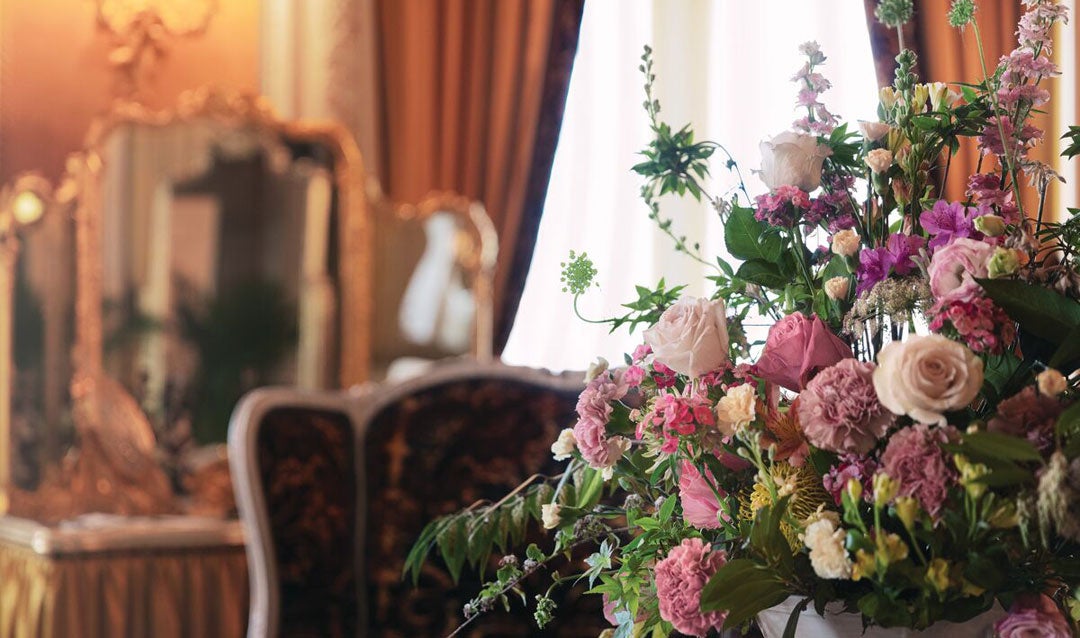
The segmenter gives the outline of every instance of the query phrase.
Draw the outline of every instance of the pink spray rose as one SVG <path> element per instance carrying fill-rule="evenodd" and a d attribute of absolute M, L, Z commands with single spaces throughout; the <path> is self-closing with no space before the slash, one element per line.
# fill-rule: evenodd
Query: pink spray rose
<path fill-rule="evenodd" d="M 799 312 L 785 317 L 771 327 L 761 356 L 756 365 L 757 373 L 761 378 L 793 391 L 801 391 L 817 372 L 842 360 L 853 356 L 849 346 L 832 333 L 817 315 L 809 318 Z"/>
<path fill-rule="evenodd" d="M 712 472 L 707 469 L 704 477 L 689 460 L 683 460 L 681 466 L 681 473 L 679 479 L 679 496 L 683 511 L 683 520 L 700 529 L 712 529 L 721 527 L 719 516 L 723 515 L 717 497 L 717 492 L 722 496 L 727 495 L 717 484 Z"/>
<path fill-rule="evenodd" d="M 1009 614 L 995 624 L 995 634 L 1001 638 L 1067 638 L 1072 635 L 1069 625 L 1055 602 L 1044 594 L 1018 597 L 1010 609 Z"/>
<path fill-rule="evenodd" d="M 652 349 L 654 360 L 681 374 L 695 378 L 718 368 L 728 360 L 729 337 L 727 328 L 724 303 L 719 300 L 685 297 L 680 299 L 663 313 L 656 325 L 644 332 L 644 339 Z"/>
<path fill-rule="evenodd" d="M 677 631 L 692 636 L 703 637 L 712 629 L 721 630 L 726 616 L 726 612 L 716 611 L 704 613 L 700 608 L 701 591 L 716 571 L 726 563 L 726 553 L 722 550 L 713 550 L 699 538 L 688 538 L 671 550 L 667 556 L 656 564 L 655 571 L 656 590 L 661 618 L 671 623 Z"/>
<path fill-rule="evenodd" d="M 924 424 L 917 424 L 892 435 L 882 456 L 880 470 L 899 483 L 898 496 L 914 496 L 925 511 L 936 517 L 945 501 L 949 487 L 955 483 L 957 475 L 952 463 L 945 451 L 940 446 L 955 438 L 956 432 L 952 427 L 932 428 Z"/>
<path fill-rule="evenodd" d="M 873 385 L 874 364 L 861 362 L 854 359 L 845 359 L 823 370 L 807 384 L 798 404 L 798 412 L 804 435 L 814 445 L 827 451 L 864 455 L 870 451 L 894 421 L 894 415 L 880 403 Z"/>
<path fill-rule="evenodd" d="M 983 291 L 974 278 L 984 278 L 988 275 L 987 264 L 996 247 L 988 243 L 966 238 L 957 238 L 950 243 L 937 249 L 932 258 L 928 270 L 931 291 L 936 299 L 960 299 L 969 301 L 981 295 Z"/>

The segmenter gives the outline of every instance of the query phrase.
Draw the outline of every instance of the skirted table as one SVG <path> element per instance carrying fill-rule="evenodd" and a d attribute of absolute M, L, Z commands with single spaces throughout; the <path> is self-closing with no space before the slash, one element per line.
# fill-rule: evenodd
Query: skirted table
<path fill-rule="evenodd" d="M 161 638 L 196 636 L 241 638 L 246 632 L 248 608 L 248 576 L 242 531 L 239 522 L 189 517 L 138 518 L 90 515 L 56 526 L 46 526 L 24 519 L 0 516 L 0 638 L 42 638 L 142 636 Z"/>

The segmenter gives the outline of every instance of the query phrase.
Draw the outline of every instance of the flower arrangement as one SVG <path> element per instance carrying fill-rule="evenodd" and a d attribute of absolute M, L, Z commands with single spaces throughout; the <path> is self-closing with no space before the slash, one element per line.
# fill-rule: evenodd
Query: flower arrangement
<path fill-rule="evenodd" d="M 578 421 L 551 446 L 556 459 L 569 462 L 562 476 L 527 483 L 505 499 L 431 522 L 405 566 L 414 573 L 435 546 L 456 576 L 467 562 L 482 567 L 493 551 L 520 537 L 531 518 L 554 532 L 552 549 L 529 546 L 523 561 L 504 559 L 493 580 L 465 610 L 466 623 L 519 589 L 524 578 L 584 545 L 594 548 L 582 566 L 571 562 L 551 587 L 583 580 L 603 598 L 614 636 L 704 635 L 751 622 L 758 613 L 794 597 L 797 601 L 786 634 L 795 635 L 800 614 L 812 607 L 860 614 L 865 626 L 925 628 L 942 621 L 964 622 L 1001 606 L 996 629 L 1003 637 L 1072 635 L 1080 616 L 1080 406 L 1076 372 L 1080 362 L 1080 215 L 1055 223 L 1044 218 L 1047 190 L 1061 176 L 1028 154 L 1043 136 L 1030 117 L 1049 99 L 1042 82 L 1059 74 L 1050 58 L 1052 25 L 1067 18 L 1064 7 L 1050 0 L 1025 0 L 1017 47 L 976 85 L 919 84 L 911 50 L 899 53 L 895 84 L 880 91 L 879 120 L 850 129 L 823 104 L 825 55 L 814 42 L 800 47 L 807 61 L 794 77 L 803 114 L 790 130 L 762 143 L 759 177 L 769 192 L 752 198 L 732 157 L 724 161 L 739 183 L 728 194 L 712 198 L 704 186 L 709 160 L 724 148 L 660 121 L 649 49 L 641 62 L 654 138 L 635 170 L 646 178 L 641 193 L 652 217 L 683 253 L 716 267 L 712 298 L 682 297 L 682 287 L 641 288 L 627 315 L 606 320 L 613 327 L 646 325 L 642 344 L 617 368 L 602 360 L 591 366 L 577 407 Z M 707 260 L 662 216 L 660 199 L 668 195 L 706 198 L 723 221 L 728 259 Z M 596 272 L 586 255 L 571 254 L 562 279 L 575 298 L 589 290 Z M 950 158 L 963 144 L 976 144 L 982 157 L 973 175 L 950 175 Z M 974 3 L 954 1 L 949 21 L 980 36 Z M 889 0 L 877 14 L 895 27 L 910 17 L 910 2 Z M 757 316 L 772 323 L 763 345 L 749 343 L 744 326 Z M 548 591 L 537 594 L 535 618 L 542 627 L 556 612 Z M 946 182 L 960 177 L 967 186 L 964 200 L 940 199 Z M 1065 157 L 1080 153 L 1080 127 L 1071 127 Z M 1037 210 L 1024 209 L 1028 189 L 1034 192 Z"/>

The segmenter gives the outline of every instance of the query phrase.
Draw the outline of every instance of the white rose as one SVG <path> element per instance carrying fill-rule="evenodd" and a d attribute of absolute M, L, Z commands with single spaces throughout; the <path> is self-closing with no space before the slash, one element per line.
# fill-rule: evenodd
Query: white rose
<path fill-rule="evenodd" d="M 560 525 L 561 519 L 560 520 L 561 505 L 554 503 L 546 503 L 541 506 L 541 518 L 544 529 L 555 529 Z"/>
<path fill-rule="evenodd" d="M 859 121 L 859 128 L 865 139 L 872 142 L 875 142 L 881 139 L 890 132 L 891 127 L 888 123 L 880 122 Z"/>
<path fill-rule="evenodd" d="M 832 252 L 837 255 L 845 257 L 851 257 L 859 250 L 860 239 L 857 233 L 851 229 L 845 229 L 839 231 L 833 235 L 831 243 Z"/>
<path fill-rule="evenodd" d="M 726 435 L 731 435 L 750 424 L 756 418 L 756 402 L 757 398 L 756 387 L 752 384 L 743 384 L 732 389 L 717 402 L 716 409 L 718 429 Z"/>
<path fill-rule="evenodd" d="M 596 362 L 591 363 L 588 367 L 584 379 L 585 383 L 589 383 L 601 374 L 607 371 L 609 367 L 609 363 L 604 357 L 598 357 Z"/>
<path fill-rule="evenodd" d="M 835 300 L 843 300 L 847 298 L 850 288 L 850 277 L 838 276 L 826 280 L 824 284 L 824 290 L 829 298 Z"/>
<path fill-rule="evenodd" d="M 725 307 L 722 301 L 701 298 L 683 297 L 663 313 L 658 323 L 644 332 L 644 340 L 652 348 L 654 359 L 681 374 L 695 378 L 719 368 L 728 358 L 729 339 L 726 322 Z"/>
<path fill-rule="evenodd" d="M 940 335 L 912 336 L 903 341 L 894 341 L 885 346 L 878 354 L 878 366 L 873 373 L 873 383 L 879 399 L 886 408 L 898 415 L 906 414 L 920 423 L 944 425 L 946 421 L 943 412 L 964 408 L 976 397 L 983 382 L 983 362 L 967 347 Z"/>
<path fill-rule="evenodd" d="M 874 174 L 880 174 L 885 172 L 891 167 L 893 160 L 893 155 L 889 150 L 882 148 L 870 150 L 865 157 L 865 162 Z"/>
<path fill-rule="evenodd" d="M 810 549 L 809 556 L 813 569 L 819 577 L 827 579 L 847 579 L 851 577 L 853 565 L 844 546 L 846 534 L 843 529 L 837 529 L 834 523 L 829 518 L 822 518 L 811 523 L 807 526 L 804 536 L 806 546 Z"/>
<path fill-rule="evenodd" d="M 773 191 L 781 186 L 790 185 L 795 186 L 807 192 L 815 190 L 820 185 L 823 160 L 831 154 L 831 150 L 825 145 L 818 143 L 815 136 L 791 132 L 785 132 L 759 144 L 763 162 L 759 174 L 763 182 Z"/>
<path fill-rule="evenodd" d="M 576 440 L 572 428 L 566 428 L 561 431 L 557 439 L 550 447 L 556 461 L 562 461 L 570 458 L 573 452 L 576 448 Z"/>

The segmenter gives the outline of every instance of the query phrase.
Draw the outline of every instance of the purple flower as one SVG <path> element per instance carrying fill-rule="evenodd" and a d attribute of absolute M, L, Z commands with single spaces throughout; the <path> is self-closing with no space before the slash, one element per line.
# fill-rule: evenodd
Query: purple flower
<path fill-rule="evenodd" d="M 950 203 L 944 200 L 938 200 L 931 209 L 923 212 L 919 217 L 919 221 L 922 226 L 932 237 L 928 245 L 931 252 L 949 243 L 955 238 L 970 238 L 981 239 L 982 235 L 974 229 L 974 218 L 992 212 L 982 207 L 978 209 L 964 206 L 960 203 Z"/>
<path fill-rule="evenodd" d="M 894 258 L 885 247 L 880 248 L 864 249 L 859 254 L 859 264 L 857 272 L 857 282 L 856 294 L 859 295 L 871 289 L 878 283 L 884 280 L 888 275 L 892 267 Z"/>
<path fill-rule="evenodd" d="M 822 477 L 823 486 L 833 497 L 836 505 L 840 505 L 842 501 L 842 494 L 846 488 L 848 481 L 853 478 L 859 481 L 864 489 L 864 497 L 869 501 L 872 497 L 872 478 L 878 468 L 877 464 L 871 457 L 863 457 L 852 454 L 845 454 L 840 456 L 838 463 L 830 468 L 828 472 Z"/>
<path fill-rule="evenodd" d="M 912 257 L 916 256 L 925 245 L 925 238 L 895 233 L 888 238 L 886 245 L 886 249 L 893 259 L 892 269 L 897 275 L 905 276 L 911 273 L 916 267 Z"/>

